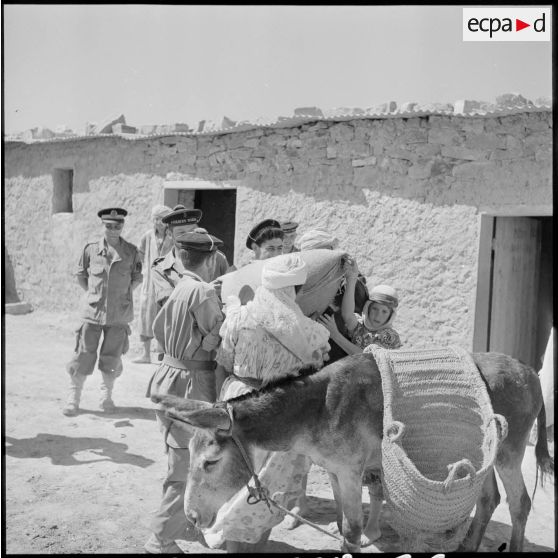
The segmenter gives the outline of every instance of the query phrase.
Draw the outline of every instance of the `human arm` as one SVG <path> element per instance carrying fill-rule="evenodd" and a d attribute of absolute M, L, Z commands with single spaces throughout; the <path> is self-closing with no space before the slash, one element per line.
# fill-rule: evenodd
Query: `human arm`
<path fill-rule="evenodd" d="M 320 316 L 317 321 L 326 327 L 330 332 L 330 338 L 348 354 L 355 354 L 362 353 L 362 349 L 343 336 L 337 327 L 334 317 L 333 316 L 325 315 Z"/>
<path fill-rule="evenodd" d="M 88 289 L 89 266 L 90 264 L 89 254 L 86 246 L 82 252 L 79 260 L 77 270 L 75 274 L 79 285 L 85 291 L 89 290 Z"/>
<path fill-rule="evenodd" d="M 142 270 L 142 259 L 139 251 L 136 249 L 133 259 L 132 263 L 131 282 L 132 290 L 142 283 L 143 279 Z"/>
<path fill-rule="evenodd" d="M 201 347 L 206 351 L 211 351 L 217 349 L 221 341 L 219 331 L 224 320 L 224 315 L 221 309 L 220 302 L 214 289 L 210 289 L 202 299 L 200 303 L 193 308 L 193 314 L 198 328 L 202 336 L 202 340 Z"/>
<path fill-rule="evenodd" d="M 355 308 L 355 293 L 356 283 L 358 279 L 358 268 L 355 261 L 348 258 L 344 265 L 346 282 L 345 289 L 341 306 L 341 313 L 349 334 L 353 332 L 358 322 L 354 312 Z"/>

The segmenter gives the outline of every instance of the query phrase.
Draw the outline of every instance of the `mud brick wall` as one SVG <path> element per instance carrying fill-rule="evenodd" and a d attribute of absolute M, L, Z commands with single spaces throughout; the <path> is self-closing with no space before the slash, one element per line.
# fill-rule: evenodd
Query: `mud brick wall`
<path fill-rule="evenodd" d="M 7 142 L 5 146 L 5 242 L 13 263 L 18 291 L 23 299 L 39 307 L 75 312 L 81 293 L 72 275 L 84 242 L 100 237 L 101 229 L 96 213 L 100 207 L 115 205 L 126 207 L 130 213 L 122 236 L 135 243 L 149 226 L 150 206 L 163 201 L 163 186 L 169 172 L 173 177 L 234 182 L 237 186 L 235 257 L 237 266 L 248 262 L 252 254 L 244 246 L 246 235 L 255 222 L 270 217 L 299 221 L 299 235 L 312 228 L 324 228 L 339 237 L 340 245 L 354 255 L 370 284 L 390 283 L 400 291 L 401 307 L 395 324 L 408 347 L 429 343 L 456 343 L 470 348 L 472 341 L 481 211 L 504 214 L 523 208 L 534 213 L 551 208 L 552 115 L 550 111 L 524 112 L 520 114 L 472 116 L 442 115 L 357 119 L 339 122 L 322 120 L 284 128 L 265 127 L 228 133 L 177 135 L 132 140 L 119 137 L 95 137 L 38 143 Z M 66 168 L 74 170 L 73 213 L 53 213 L 53 169 Z"/>

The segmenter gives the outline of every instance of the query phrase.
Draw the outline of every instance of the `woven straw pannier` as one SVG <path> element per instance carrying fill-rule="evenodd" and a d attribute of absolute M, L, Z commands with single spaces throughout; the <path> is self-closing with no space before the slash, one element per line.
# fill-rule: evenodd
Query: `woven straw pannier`
<path fill-rule="evenodd" d="M 492 469 L 499 445 L 508 432 L 505 417 L 494 414 L 486 388 L 470 354 L 457 346 L 439 349 L 390 351 L 379 348 L 371 349 L 381 373 L 384 402 L 384 419 L 382 449 L 382 482 L 387 510 L 387 520 L 404 541 L 413 546 L 409 550 L 420 552 L 455 550 L 465 535 L 469 517 L 479 495 L 483 482 Z"/>

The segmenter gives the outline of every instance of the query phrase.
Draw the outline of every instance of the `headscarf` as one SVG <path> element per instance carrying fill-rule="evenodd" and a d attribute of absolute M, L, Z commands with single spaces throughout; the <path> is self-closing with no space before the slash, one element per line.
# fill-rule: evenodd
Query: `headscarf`
<path fill-rule="evenodd" d="M 151 217 L 154 218 L 158 217 L 161 218 L 168 214 L 172 212 L 172 209 L 164 205 L 154 205 L 151 212 Z"/>
<path fill-rule="evenodd" d="M 262 327 L 302 361 L 303 365 L 315 363 L 321 360 L 322 356 L 321 350 L 328 344 L 329 332 L 325 327 L 305 316 L 295 301 L 296 294 L 294 287 L 306 279 L 306 265 L 299 254 L 289 254 L 269 259 L 262 269 L 262 285 L 257 288 L 253 300 L 246 304 L 248 314 L 258 325 Z"/>
<path fill-rule="evenodd" d="M 378 331 L 374 330 L 369 318 L 369 309 L 372 303 L 377 302 L 386 306 L 392 310 L 389 318 L 385 324 L 380 327 L 380 330 L 391 326 L 395 316 L 399 301 L 397 291 L 392 287 L 388 285 L 378 285 L 371 290 L 369 294 L 369 300 L 364 304 L 362 312 L 365 327 L 371 331 Z"/>
<path fill-rule="evenodd" d="M 307 265 L 298 253 L 292 253 L 269 259 L 263 266 L 261 276 L 261 284 L 268 289 L 279 289 L 284 287 L 304 284 L 307 278 Z"/>
<path fill-rule="evenodd" d="M 338 243 L 338 239 L 334 236 L 322 230 L 315 229 L 305 232 L 300 238 L 299 243 L 301 251 L 322 248 L 334 249 Z"/>

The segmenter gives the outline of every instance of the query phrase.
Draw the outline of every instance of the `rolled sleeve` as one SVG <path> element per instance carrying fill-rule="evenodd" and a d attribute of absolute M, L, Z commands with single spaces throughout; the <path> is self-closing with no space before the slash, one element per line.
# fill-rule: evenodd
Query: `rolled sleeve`
<path fill-rule="evenodd" d="M 134 285 L 142 283 L 143 279 L 142 270 L 142 263 L 140 254 L 137 250 L 134 255 L 132 266 L 132 275 L 131 273 L 132 284 Z"/>
<path fill-rule="evenodd" d="M 221 339 L 219 332 L 221 326 L 224 320 L 224 316 L 222 311 L 215 291 L 211 290 L 206 298 L 197 306 L 193 312 L 200 332 L 202 335 L 202 340 L 201 347 L 208 352 L 214 350 L 219 346 Z"/>
<path fill-rule="evenodd" d="M 78 278 L 80 277 L 85 279 L 89 279 L 89 274 L 88 270 L 90 265 L 90 260 L 87 245 L 83 250 L 80 257 L 77 268 L 74 274 Z"/>

